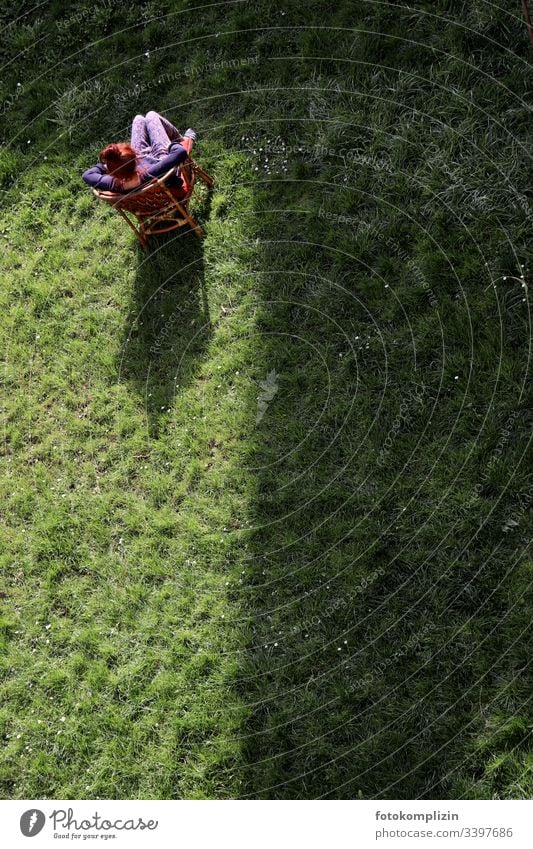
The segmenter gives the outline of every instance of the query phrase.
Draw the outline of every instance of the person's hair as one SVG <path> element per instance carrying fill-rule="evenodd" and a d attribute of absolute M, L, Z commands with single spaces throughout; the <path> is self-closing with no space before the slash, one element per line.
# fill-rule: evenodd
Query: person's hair
<path fill-rule="evenodd" d="M 138 158 L 136 151 L 129 143 L 115 143 L 109 145 L 101 151 L 99 159 L 101 163 L 105 165 L 109 174 L 118 182 L 121 184 L 131 179 L 135 174 L 137 170 Z"/>

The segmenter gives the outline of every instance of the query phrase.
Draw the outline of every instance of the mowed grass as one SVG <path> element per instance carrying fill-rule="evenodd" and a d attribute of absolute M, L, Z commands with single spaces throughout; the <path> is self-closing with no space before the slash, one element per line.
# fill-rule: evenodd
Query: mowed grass
<path fill-rule="evenodd" d="M 531 236 L 528 82 L 532 55 L 517 4 L 438 2 L 408 6 L 353 0 L 327 10 L 322 3 L 228 3 L 195 10 L 192 2 L 96 3 L 43 3 L 32 16 L 20 2 L 2 4 L 0 214 L 4 425 L 1 509 L 2 615 L 1 793 L 3 798 L 523 798 L 531 795 L 529 660 L 531 609 L 528 525 L 532 485 L 527 475 Z M 194 156 L 217 178 L 214 194 L 200 191 L 193 206 L 209 234 L 203 243 L 187 232 L 160 237 L 144 255 L 120 218 L 95 200 L 79 178 L 107 141 L 127 138 L 132 115 L 155 108 L 200 135 Z"/>

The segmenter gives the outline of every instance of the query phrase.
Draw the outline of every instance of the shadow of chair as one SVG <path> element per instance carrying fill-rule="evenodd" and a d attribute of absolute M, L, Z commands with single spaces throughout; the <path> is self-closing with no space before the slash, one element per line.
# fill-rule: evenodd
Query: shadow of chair
<path fill-rule="evenodd" d="M 137 392 L 144 398 L 149 436 L 156 437 L 168 416 L 174 399 L 195 376 L 199 360 L 212 334 L 205 280 L 202 240 L 191 238 L 189 230 L 161 235 L 149 253 L 139 252 L 139 261 L 119 362 L 119 380 L 129 380 L 135 384 Z"/>

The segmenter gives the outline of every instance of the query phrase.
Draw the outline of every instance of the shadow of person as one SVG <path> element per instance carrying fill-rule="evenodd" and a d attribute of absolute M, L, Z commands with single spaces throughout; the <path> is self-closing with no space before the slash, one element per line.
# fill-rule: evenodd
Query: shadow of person
<path fill-rule="evenodd" d="M 172 405 L 173 399 L 193 378 L 196 372 L 199 358 L 211 335 L 211 326 L 205 285 L 203 243 L 188 228 L 159 236 L 152 240 L 146 253 L 139 249 L 139 263 L 132 294 L 132 303 L 125 326 L 124 342 L 121 348 L 119 367 L 119 380 L 130 380 L 139 394 L 144 399 L 149 437 L 157 437 Z"/>

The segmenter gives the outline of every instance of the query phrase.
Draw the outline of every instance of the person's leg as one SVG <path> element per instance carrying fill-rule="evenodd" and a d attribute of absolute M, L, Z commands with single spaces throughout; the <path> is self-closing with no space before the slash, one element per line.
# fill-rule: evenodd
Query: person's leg
<path fill-rule="evenodd" d="M 131 140 L 131 146 L 136 150 L 138 154 L 142 156 L 149 152 L 150 148 L 150 141 L 147 129 L 145 116 L 140 115 L 136 115 L 132 123 Z"/>
<path fill-rule="evenodd" d="M 177 140 L 181 139 L 181 134 L 177 128 L 167 119 L 163 116 L 159 114 L 159 117 L 167 134 L 171 141 Z"/>
<path fill-rule="evenodd" d="M 156 111 L 149 111 L 146 116 L 146 125 L 152 149 L 152 156 L 160 158 L 168 153 L 168 149 L 171 141 L 180 138 L 180 134 L 173 125 L 161 116 Z"/>

